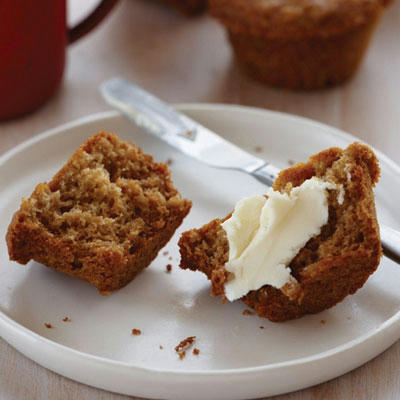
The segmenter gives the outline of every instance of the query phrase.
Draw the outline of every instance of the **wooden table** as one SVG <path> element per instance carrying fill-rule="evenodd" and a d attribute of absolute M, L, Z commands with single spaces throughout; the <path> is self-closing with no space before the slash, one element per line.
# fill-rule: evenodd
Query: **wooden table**
<path fill-rule="evenodd" d="M 23 118 L 0 124 L 0 154 L 40 132 L 84 115 L 108 109 L 98 94 L 97 87 L 102 80 L 114 75 L 122 75 L 137 82 L 164 99 L 173 102 L 214 102 L 231 103 L 261 107 L 306 116 L 340 128 L 361 138 L 384 152 L 400 164 L 400 155 L 398 151 L 400 128 L 400 2 L 395 3 L 385 15 L 376 33 L 367 57 L 355 79 L 343 87 L 312 93 L 294 93 L 263 87 L 241 75 L 235 65 L 223 31 L 217 22 L 206 16 L 194 19 L 186 19 L 164 8 L 153 5 L 149 0 L 124 0 L 106 22 L 96 31 L 69 49 L 67 69 L 64 84 L 53 99 L 38 111 Z M 128 398 L 85 386 L 62 377 L 41 367 L 18 353 L 5 342 L 0 339 L 0 396 L 1 400 L 62 399 L 80 399 L 113 400 Z M 377 358 L 353 372 L 324 384 L 292 394 L 274 397 L 279 400 L 340 399 L 400 399 L 400 342 Z M 80 8 L 94 5 L 96 0 L 86 1 L 71 1 L 70 17 L 74 20 L 85 11 Z"/>

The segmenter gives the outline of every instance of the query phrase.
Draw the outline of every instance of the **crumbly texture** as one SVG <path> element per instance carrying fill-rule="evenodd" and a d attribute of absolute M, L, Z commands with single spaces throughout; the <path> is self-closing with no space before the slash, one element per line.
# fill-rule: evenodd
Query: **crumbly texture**
<path fill-rule="evenodd" d="M 156 0 L 169 6 L 173 7 L 183 14 L 190 16 L 197 15 L 205 11 L 207 7 L 207 0 Z"/>
<path fill-rule="evenodd" d="M 227 29 L 229 38 L 241 69 L 254 78 L 269 85 L 298 90 L 311 90 L 340 84 L 350 78 L 356 71 L 362 59 L 375 27 L 384 8 L 391 0 L 219 0 L 209 0 L 210 13 L 218 18 Z"/>
<path fill-rule="evenodd" d="M 347 295 L 355 293 L 375 270 L 379 264 L 382 253 L 373 193 L 372 189 L 379 179 L 379 167 L 376 155 L 366 146 L 355 142 L 344 150 L 332 148 L 312 156 L 306 164 L 298 164 L 281 172 L 274 184 L 274 190 L 287 192 L 314 176 L 342 185 L 345 191 L 343 204 L 338 204 L 338 190 L 330 190 L 328 196 L 329 217 L 327 224 L 323 226 L 319 235 L 311 238 L 295 257 L 288 266 L 297 282 L 292 282 L 279 289 L 266 285 L 256 291 L 251 291 L 241 299 L 248 306 L 254 309 L 258 315 L 276 322 L 300 317 L 306 314 L 316 313 L 333 306 L 344 299 Z M 226 234 L 220 224 L 230 216 L 229 214 L 224 220 L 216 219 L 201 228 L 185 232 L 179 242 L 181 257 L 181 268 L 202 271 L 212 282 L 212 296 L 221 295 L 225 302 L 224 285 L 229 279 L 229 273 L 224 267 L 229 255 L 229 245 Z"/>
<path fill-rule="evenodd" d="M 75 152 L 63 168 L 47 183 L 38 184 L 30 197 L 22 200 L 21 207 L 14 215 L 6 236 L 10 259 L 26 265 L 32 259 L 56 270 L 89 282 L 103 294 L 120 288 L 128 283 L 155 258 L 158 252 L 169 240 L 191 208 L 191 202 L 182 198 L 173 185 L 166 164 L 154 162 L 153 158 L 131 143 L 120 141 L 115 134 L 100 132 L 89 139 Z"/>
<path fill-rule="evenodd" d="M 135 328 L 133 329 L 132 329 L 131 333 L 133 334 L 131 335 L 137 336 L 142 334 L 141 330 Z"/>

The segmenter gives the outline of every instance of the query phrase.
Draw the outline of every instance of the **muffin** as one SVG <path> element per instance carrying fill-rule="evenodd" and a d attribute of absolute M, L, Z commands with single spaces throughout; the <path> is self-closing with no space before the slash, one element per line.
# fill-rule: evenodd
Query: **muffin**
<path fill-rule="evenodd" d="M 173 185 L 168 168 L 165 164 L 156 162 L 132 143 L 120 141 L 115 134 L 100 132 L 87 140 L 71 157 L 64 167 L 47 183 L 38 184 L 29 198 L 23 199 L 19 210 L 14 214 L 6 236 L 10 259 L 26 265 L 31 259 L 66 274 L 86 281 L 93 285 L 104 295 L 126 285 L 157 256 L 158 251 L 168 242 L 191 208 L 191 202 L 182 198 Z"/>
<path fill-rule="evenodd" d="M 368 46 L 373 32 L 384 8 L 392 0 L 209 0 L 210 13 L 219 19 L 226 28 L 240 68 L 254 78 L 266 84 L 282 88 L 310 90 L 337 85 L 349 79 L 356 71 Z"/>
<path fill-rule="evenodd" d="M 315 235 L 310 235 L 304 245 L 286 261 L 284 271 L 291 275 L 279 285 L 264 284 L 249 291 L 243 291 L 242 301 L 257 312 L 259 316 L 278 322 L 300 317 L 306 314 L 317 313 L 333 306 L 362 287 L 368 278 L 377 269 L 382 254 L 379 231 L 372 188 L 377 183 L 379 176 L 378 162 L 373 152 L 368 147 L 358 143 L 354 143 L 344 150 L 332 148 L 312 156 L 306 164 L 299 164 L 281 172 L 273 186 L 274 191 L 286 196 L 312 179 L 318 179 L 326 183 L 326 221 Z M 202 227 L 185 232 L 180 238 L 181 268 L 202 272 L 211 280 L 211 292 L 213 296 L 221 295 L 224 301 L 229 297 L 227 290 L 234 280 L 238 281 L 239 277 L 227 269 L 231 250 L 225 224 L 232 218 L 231 214 L 223 219 L 216 219 Z M 238 225 L 240 234 L 250 243 L 257 237 L 255 233 L 246 236 L 247 224 Z M 290 247 L 288 242 L 281 239 L 286 236 L 272 236 L 273 246 Z M 264 247 L 259 249 L 260 254 L 264 251 Z M 263 260 L 268 261 L 268 254 Z M 297 215 L 287 214 L 293 218 Z"/>
<path fill-rule="evenodd" d="M 184 14 L 189 16 L 196 15 L 201 13 L 206 10 L 207 4 L 207 0 L 155 0 L 161 3 L 163 3 L 176 9 L 180 12 Z"/>

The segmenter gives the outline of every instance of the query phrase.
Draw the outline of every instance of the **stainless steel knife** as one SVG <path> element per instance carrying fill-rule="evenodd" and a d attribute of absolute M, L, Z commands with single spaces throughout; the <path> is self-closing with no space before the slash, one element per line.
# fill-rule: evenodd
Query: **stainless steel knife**
<path fill-rule="evenodd" d="M 250 154 L 208 129 L 136 85 L 126 80 L 116 77 L 103 82 L 100 87 L 100 91 L 107 103 L 118 110 L 144 130 L 158 137 L 183 153 L 198 160 L 212 167 L 242 171 L 254 177 L 270 187 L 280 171 L 268 162 Z M 400 232 L 380 223 L 381 241 L 384 255 L 400 264 Z"/>

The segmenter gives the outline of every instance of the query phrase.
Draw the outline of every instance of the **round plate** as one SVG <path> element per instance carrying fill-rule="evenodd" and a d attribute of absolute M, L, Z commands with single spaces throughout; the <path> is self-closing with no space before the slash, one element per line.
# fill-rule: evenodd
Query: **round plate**
<path fill-rule="evenodd" d="M 238 199 L 257 193 L 265 193 L 266 188 L 252 178 L 238 172 L 212 169 L 188 158 L 138 129 L 115 111 L 84 118 L 40 135 L 7 153 L 0 161 L 0 235 L 2 239 L 0 245 L 0 333 L 3 338 L 28 357 L 58 373 L 89 385 L 125 394 L 154 398 L 175 399 L 236 399 L 253 398 L 293 391 L 331 379 L 361 365 L 380 353 L 400 337 L 400 317 L 399 266 L 384 258 L 378 270 L 358 292 L 330 310 L 284 323 L 273 323 L 253 315 L 241 315 L 245 307 L 240 301 L 222 305 L 220 299 L 209 296 L 209 283 L 203 274 L 180 270 L 177 243 L 181 231 L 200 226 L 215 217 L 226 215 Z M 126 287 L 106 297 L 100 296 L 96 289 L 85 283 L 31 262 L 25 267 L 9 261 L 4 237 L 13 212 L 19 207 L 21 197 L 30 195 L 36 183 L 49 180 L 84 140 L 101 129 L 116 132 L 122 139 L 135 142 L 159 161 L 170 160 L 173 180 L 183 195 L 193 201 L 193 208 L 175 236 L 152 264 Z M 181 105 L 180 109 L 233 142 L 282 168 L 330 146 L 345 146 L 356 138 L 321 124 L 289 115 L 242 107 L 214 105 Z M 380 220 L 396 228 L 400 228 L 400 217 L 396 205 L 400 203 L 400 192 L 391 189 L 400 186 L 399 167 L 378 152 L 381 164 L 382 178 L 376 189 L 377 208 Z M 195 336 L 199 355 L 189 352 L 181 361 L 173 348 L 187 336 Z M 143 333 L 136 337 L 131 334 L 133 328 L 140 329 Z M 166 264 L 173 264 L 172 273 L 166 273 Z M 51 324 L 53 328 L 46 328 L 45 323 Z M 71 322 L 61 321 L 67 316 Z"/>

